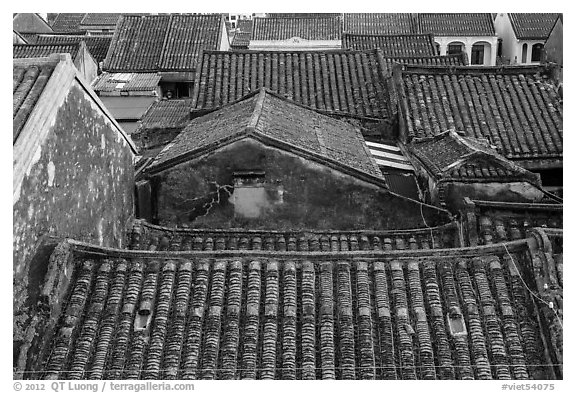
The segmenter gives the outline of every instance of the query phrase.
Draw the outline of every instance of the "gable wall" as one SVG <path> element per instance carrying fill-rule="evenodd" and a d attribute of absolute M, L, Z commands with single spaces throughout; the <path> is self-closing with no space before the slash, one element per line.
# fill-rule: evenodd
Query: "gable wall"
<path fill-rule="evenodd" d="M 361 229 L 398 229 L 423 227 L 419 205 L 388 193 L 374 185 L 279 149 L 265 146 L 253 140 L 246 139 L 233 143 L 210 154 L 173 167 L 158 174 L 151 181 L 157 197 L 156 223 L 168 226 L 180 226 L 184 224 L 204 228 L 226 228 L 230 227 L 280 229 L 300 229 L 309 228 L 346 230 Z M 234 190 L 233 172 L 242 170 L 265 170 L 265 186 L 259 190 Z M 240 204 L 249 210 L 255 208 L 254 204 L 261 206 L 261 216 L 254 218 L 242 217 L 238 212 Z M 255 200 L 246 204 L 245 200 L 239 200 L 236 205 L 232 202 L 239 192 L 250 193 Z M 432 225 L 438 217 L 424 207 L 424 212 L 428 225 Z"/>

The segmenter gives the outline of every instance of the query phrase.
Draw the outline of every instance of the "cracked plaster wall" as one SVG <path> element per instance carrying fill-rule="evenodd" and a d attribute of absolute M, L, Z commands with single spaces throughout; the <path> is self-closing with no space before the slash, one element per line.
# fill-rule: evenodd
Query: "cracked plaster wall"
<path fill-rule="evenodd" d="M 64 103 L 59 109 L 46 139 L 42 143 L 32 165 L 22 183 L 21 191 L 13 205 L 13 263 L 15 328 L 14 339 L 16 344 L 35 303 L 34 295 L 43 278 L 46 266 L 30 266 L 33 258 L 35 264 L 47 263 L 48 258 L 34 258 L 44 236 L 68 237 L 104 246 L 121 247 L 126 224 L 133 215 L 133 154 L 130 147 L 108 119 L 103 116 L 92 100 L 78 84 L 73 84 Z"/>
<path fill-rule="evenodd" d="M 279 149 L 266 146 L 251 139 L 245 139 L 226 146 L 210 154 L 173 167 L 161 173 L 152 179 L 156 194 L 157 206 L 155 221 L 161 225 L 174 226 L 187 225 L 206 228 L 227 228 L 232 227 L 277 229 L 283 230 L 308 228 L 345 230 L 362 229 L 396 229 L 424 227 L 419 206 L 367 183 Z M 261 215 L 255 218 L 243 217 L 233 203 L 235 197 L 241 194 L 234 190 L 234 171 L 265 171 L 264 191 L 266 195 L 265 202 L 261 193 L 248 193 L 254 196 L 258 194 Z M 447 222 L 447 218 L 438 216 L 437 211 L 423 208 L 428 225 Z"/>

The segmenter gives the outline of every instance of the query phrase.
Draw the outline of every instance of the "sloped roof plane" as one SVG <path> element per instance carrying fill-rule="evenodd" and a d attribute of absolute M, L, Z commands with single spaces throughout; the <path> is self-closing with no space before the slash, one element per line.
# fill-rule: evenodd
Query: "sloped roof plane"
<path fill-rule="evenodd" d="M 52 25 L 52 29 L 56 32 L 63 32 L 67 33 L 72 32 L 76 32 L 80 31 L 80 24 L 85 16 L 87 14 L 81 13 L 59 13 L 54 21 Z"/>
<path fill-rule="evenodd" d="M 39 35 L 36 39 L 36 44 L 70 44 L 79 43 L 80 41 L 84 41 L 89 51 L 98 63 L 102 62 L 105 58 L 111 41 L 111 37 L 100 36 L 96 36 L 64 34 L 54 34 L 52 35 Z"/>
<path fill-rule="evenodd" d="M 266 41 L 284 40 L 297 37 L 307 40 L 341 40 L 341 20 L 339 16 L 334 17 L 315 17 L 275 18 L 253 18 L 253 27 L 251 40 Z"/>
<path fill-rule="evenodd" d="M 520 181 L 526 181 L 540 187 L 540 181 L 537 175 L 528 171 L 506 159 L 491 148 L 482 144 L 475 139 L 463 137 L 452 131 L 448 131 L 433 137 L 418 139 L 407 145 L 408 151 L 421 162 L 434 177 L 445 180 L 481 182 L 486 181 L 499 181 L 503 182 Z"/>
<path fill-rule="evenodd" d="M 193 71 L 196 66 L 197 58 L 203 50 L 217 50 L 221 41 L 223 18 L 221 14 L 199 15 L 151 15 L 145 16 L 125 15 L 121 16 L 114 33 L 108 54 L 104 62 L 103 69 L 112 72 L 143 72 L 166 71 Z"/>
<path fill-rule="evenodd" d="M 342 47 L 346 49 L 361 50 L 380 49 L 384 57 L 424 56 L 432 56 L 437 54 L 435 49 L 433 35 L 429 34 L 414 34 L 392 35 L 375 35 L 343 34 L 343 40 Z"/>
<path fill-rule="evenodd" d="M 517 39 L 530 39 L 543 40 L 547 39 L 559 15 L 558 13 L 510 13 L 509 16 L 511 24 Z"/>
<path fill-rule="evenodd" d="M 379 183 L 384 184 L 382 175 L 369 151 L 359 130 L 350 124 L 314 112 L 264 89 L 260 89 L 239 101 L 219 110 L 192 120 L 173 142 L 167 146 L 156 158 L 149 168 L 153 172 L 160 171 L 170 166 L 203 154 L 230 142 L 248 137 L 260 140 L 267 144 L 278 145 L 305 157 L 340 169 L 347 173 L 353 172 L 360 177 L 368 178 Z"/>
<path fill-rule="evenodd" d="M 436 36 L 495 36 L 496 34 L 493 19 L 490 13 L 422 13 L 418 15 L 420 33 L 430 33 Z"/>
<path fill-rule="evenodd" d="M 343 16 L 343 32 L 353 34 L 380 34 L 385 35 L 408 34 L 418 33 L 416 21 L 414 17 L 409 13 L 345 13 Z"/>
<path fill-rule="evenodd" d="M 405 119 L 406 131 L 402 138 L 411 139 L 437 135 L 447 130 L 453 130 L 467 137 L 487 139 L 490 143 L 496 146 L 507 159 L 518 160 L 562 160 L 563 150 L 563 112 L 561 99 L 554 85 L 547 79 L 543 68 L 535 66 L 487 67 L 456 67 L 446 68 L 403 65 L 395 69 L 395 80 L 399 93 L 401 116 Z"/>
<path fill-rule="evenodd" d="M 193 111 L 209 111 L 235 101 L 248 94 L 264 87 L 298 103 L 328 114 L 375 119 L 387 119 L 388 91 L 384 78 L 388 73 L 385 62 L 377 50 L 363 51 L 336 50 L 332 51 L 249 51 L 204 51 L 198 70 L 193 93 Z"/>

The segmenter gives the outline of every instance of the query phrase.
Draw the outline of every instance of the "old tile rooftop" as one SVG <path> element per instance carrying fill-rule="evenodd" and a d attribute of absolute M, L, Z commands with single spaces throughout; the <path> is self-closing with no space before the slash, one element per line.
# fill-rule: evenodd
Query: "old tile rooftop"
<path fill-rule="evenodd" d="M 74 60 L 80 48 L 79 43 L 71 43 L 69 44 L 13 44 L 13 58 L 28 58 L 47 57 L 51 54 L 56 53 L 69 53 Z"/>
<path fill-rule="evenodd" d="M 93 89 L 97 92 L 113 92 L 117 91 L 130 92 L 135 92 L 139 91 L 144 92 L 154 92 L 158 87 L 161 77 L 156 73 L 113 73 L 103 72 L 93 84 Z"/>
<path fill-rule="evenodd" d="M 194 71 L 198 57 L 203 50 L 218 50 L 222 37 L 223 18 L 221 14 L 197 15 L 174 15 L 153 15 L 145 16 L 123 15 L 120 19 L 115 30 L 107 57 L 104 62 L 103 69 L 112 72 L 142 72 L 165 71 Z"/>
<path fill-rule="evenodd" d="M 284 51 L 280 52 L 262 51 L 239 51 L 229 52 L 205 51 L 200 64 L 193 94 L 193 111 L 212 110 L 239 99 L 245 95 L 264 87 L 298 103 L 329 114 L 377 119 L 387 119 L 388 89 L 384 79 L 388 72 L 385 62 L 376 50 L 368 51 Z"/>
<path fill-rule="evenodd" d="M 53 23 L 51 27 L 56 32 L 63 32 L 67 33 L 80 31 L 80 25 L 86 14 L 82 13 L 59 13 Z"/>
<path fill-rule="evenodd" d="M 406 125 L 406 133 L 404 137 L 408 139 L 437 135 L 448 130 L 453 130 L 467 137 L 485 139 L 491 144 L 496 146 L 499 153 L 512 160 L 562 160 L 563 148 L 563 113 L 561 99 L 554 85 L 547 79 L 543 68 L 535 67 L 456 67 L 446 68 L 403 65 L 397 81 L 398 85 L 400 111 Z"/>
<path fill-rule="evenodd" d="M 14 60 L 13 67 L 13 141 L 14 143 L 24 126 L 48 82 L 59 60 L 37 59 L 25 62 Z"/>
<path fill-rule="evenodd" d="M 513 30 L 517 39 L 534 40 L 546 40 L 548 37 L 559 15 L 558 13 L 510 13 L 509 15 Z"/>
<path fill-rule="evenodd" d="M 48 271 L 53 273 L 68 267 L 71 283 L 59 290 L 65 303 L 56 307 L 54 296 L 43 296 L 43 307 L 57 323 L 47 331 L 46 346 L 34 375 L 36 379 L 430 379 L 541 379 L 558 378 L 544 340 L 550 333 L 537 315 L 544 315 L 524 283 L 535 275 L 527 266 L 544 256 L 523 240 L 500 245 L 448 250 L 420 250 L 364 252 L 356 250 L 332 251 L 320 244 L 299 252 L 256 250 L 221 251 L 219 243 L 204 251 L 132 251 L 103 249 L 71 241 L 58 247 Z M 561 306 L 561 260 L 545 262 L 553 270 L 538 277 L 531 290 Z M 47 280 L 42 293 L 54 293 L 53 281 Z M 182 244 L 183 250 L 190 250 L 191 244 Z"/>
<path fill-rule="evenodd" d="M 73 35 L 60 34 L 56 35 L 38 35 L 35 42 L 37 44 L 75 44 L 84 41 L 90 53 L 98 63 L 102 62 L 105 58 L 111 41 L 111 37 L 99 36 L 78 35 L 76 34 Z"/>
<path fill-rule="evenodd" d="M 432 137 L 417 139 L 406 146 L 412 156 L 419 160 L 430 173 L 438 179 L 461 181 L 470 181 L 487 180 L 504 182 L 519 181 L 524 181 L 541 186 L 538 176 L 507 160 L 490 147 L 482 145 L 475 139 L 463 137 L 451 130 Z"/>
<path fill-rule="evenodd" d="M 238 101 L 216 111 L 192 120 L 173 142 L 160 153 L 148 169 L 154 170 L 207 152 L 230 142 L 247 137 L 252 137 L 282 149 L 288 149 L 296 154 L 337 168 L 347 173 L 351 170 L 357 176 L 383 182 L 382 175 L 368 149 L 359 129 L 347 123 L 318 113 L 262 88 Z"/>
<path fill-rule="evenodd" d="M 384 57 L 405 57 L 432 56 L 437 54 L 434 44 L 434 37 L 430 34 L 414 34 L 392 35 L 367 35 L 351 34 L 345 33 L 343 36 L 342 48 L 346 49 L 361 50 L 380 49 Z"/>
<path fill-rule="evenodd" d="M 343 29 L 344 33 L 357 34 L 372 34 L 387 35 L 410 34 L 418 33 L 416 19 L 409 13 L 345 13 L 343 16 Z"/>
<path fill-rule="evenodd" d="M 182 129 L 187 125 L 190 120 L 191 99 L 187 98 L 185 99 L 165 99 L 155 102 L 146 112 L 140 121 L 140 125 L 139 129 L 159 129 L 178 128 Z"/>
<path fill-rule="evenodd" d="M 338 16 L 334 17 L 301 17 L 287 18 L 289 17 L 277 18 L 270 17 L 262 18 L 254 18 L 251 40 L 264 41 L 269 41 L 286 40 L 294 37 L 298 37 L 307 40 L 320 40 L 324 41 L 331 40 L 341 40 L 341 18 Z"/>
<path fill-rule="evenodd" d="M 420 33 L 430 33 L 436 36 L 496 36 L 493 19 L 491 13 L 418 13 L 419 29 Z"/>

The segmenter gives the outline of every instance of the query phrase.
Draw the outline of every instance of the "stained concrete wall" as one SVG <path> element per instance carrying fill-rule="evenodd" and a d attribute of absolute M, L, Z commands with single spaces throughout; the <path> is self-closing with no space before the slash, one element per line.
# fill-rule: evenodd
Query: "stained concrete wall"
<path fill-rule="evenodd" d="M 342 230 L 365 229 L 396 229 L 424 227 L 420 206 L 415 202 L 393 195 L 381 188 L 348 175 L 276 148 L 269 147 L 249 138 L 224 147 L 209 155 L 172 167 L 151 178 L 156 223 L 167 226 L 184 225 L 207 228 L 227 228 L 232 227 L 278 229 L 335 229 Z M 265 171 L 263 187 L 260 191 L 234 187 L 234 173 L 240 171 Z M 435 210 L 424 207 L 422 210 L 428 226 L 448 222 L 447 217 Z M 254 209 L 260 210 L 258 217 L 254 217 Z M 241 200 L 248 195 L 252 200 Z"/>
<path fill-rule="evenodd" d="M 89 95 L 75 82 L 70 90 L 64 103 L 58 110 L 55 120 L 50 126 L 47 138 L 42 142 L 24 179 L 19 193 L 13 202 L 13 256 L 15 343 L 22 339 L 20 333 L 31 313 L 30 308 L 36 306 L 34 295 L 46 269 L 47 255 L 42 258 L 37 257 L 42 251 L 41 242 L 46 236 L 69 237 L 105 246 L 122 247 L 125 228 L 133 214 L 133 153 L 126 141 L 118 132 L 116 127 L 105 117 Z"/>

